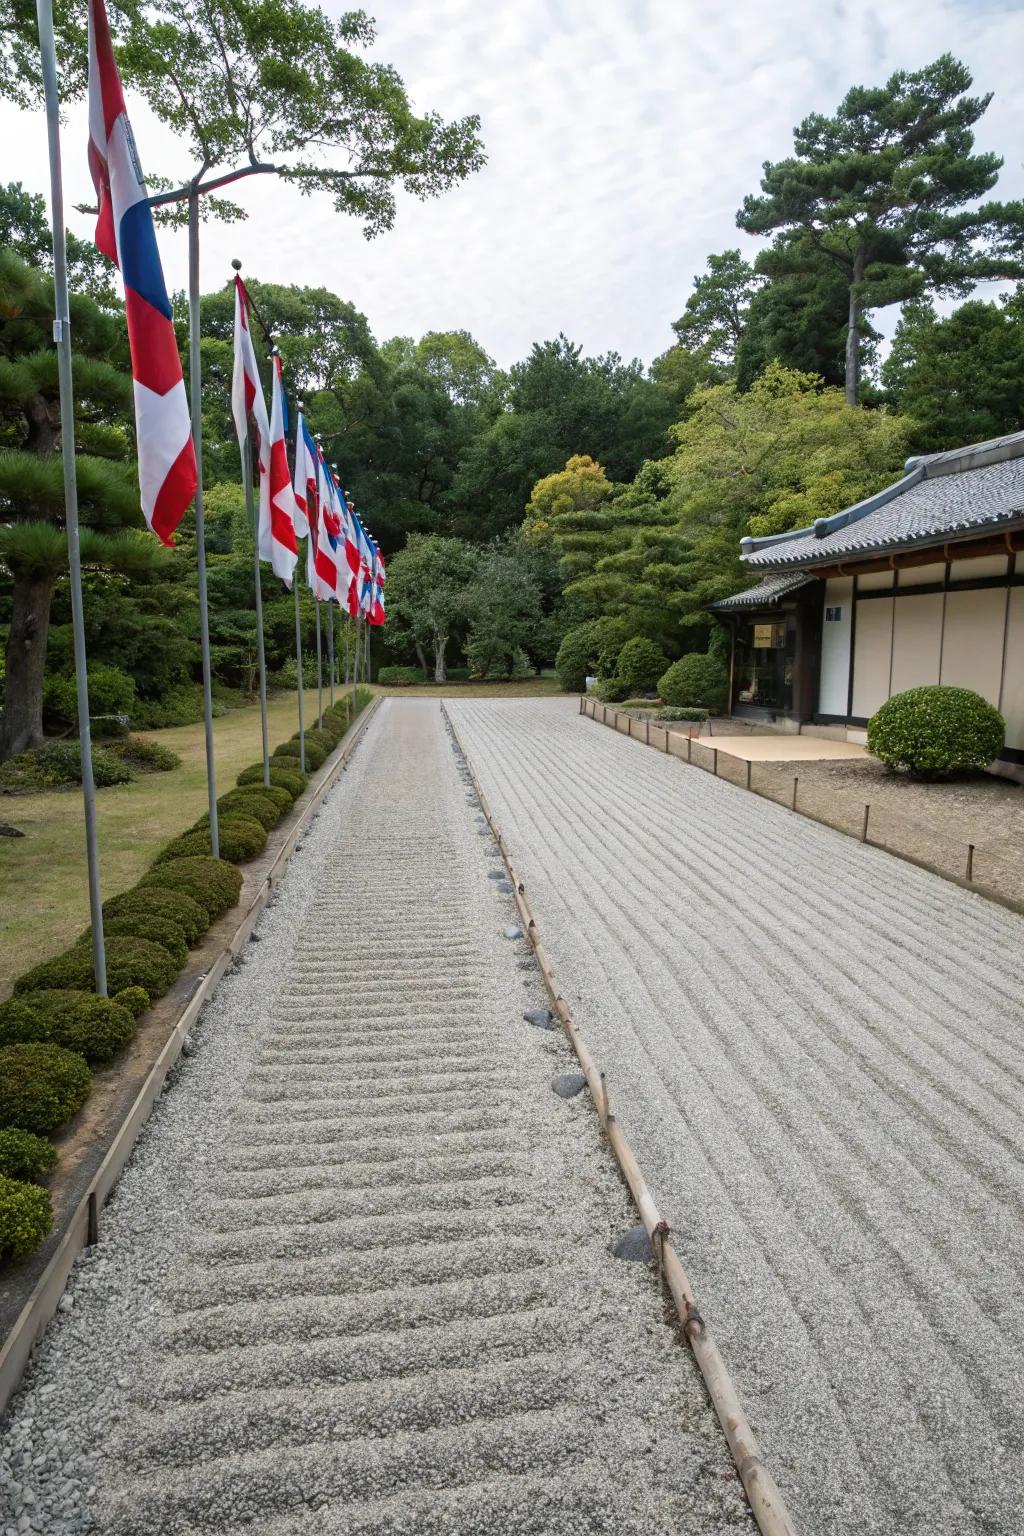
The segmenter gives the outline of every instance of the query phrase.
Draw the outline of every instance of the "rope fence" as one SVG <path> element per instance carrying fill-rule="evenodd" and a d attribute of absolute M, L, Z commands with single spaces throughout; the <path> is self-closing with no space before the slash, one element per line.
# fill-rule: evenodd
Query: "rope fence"
<path fill-rule="evenodd" d="M 1020 849 L 997 844 L 977 833 L 972 840 L 951 838 L 939 819 L 927 821 L 871 797 L 872 784 L 865 782 L 864 793 L 822 781 L 810 772 L 793 773 L 793 762 L 755 761 L 739 757 L 692 733 L 698 728 L 675 724 L 675 728 L 646 716 L 642 718 L 585 696 L 581 698 L 580 713 L 650 747 L 810 819 L 923 867 L 1019 912 L 1024 912 L 1024 857 Z"/>

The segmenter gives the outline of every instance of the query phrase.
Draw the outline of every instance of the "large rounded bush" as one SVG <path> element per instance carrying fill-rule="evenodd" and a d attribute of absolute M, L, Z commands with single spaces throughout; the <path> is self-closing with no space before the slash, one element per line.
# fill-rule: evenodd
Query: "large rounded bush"
<path fill-rule="evenodd" d="M 868 750 L 888 766 L 907 768 L 913 777 L 931 779 L 983 769 L 1000 755 L 1005 739 L 1005 722 L 1000 712 L 979 694 L 966 688 L 936 685 L 910 689 L 889 698 L 868 722 Z"/>
<path fill-rule="evenodd" d="M 105 920 L 133 914 L 167 917 L 180 927 L 189 946 L 196 944 L 209 927 L 210 919 L 205 908 L 183 891 L 135 886 L 104 902 L 103 911 Z"/>
<path fill-rule="evenodd" d="M 106 1062 L 118 1053 L 135 1035 L 134 1014 L 113 1000 L 84 991 L 63 989 L 43 989 L 18 995 L 0 1005 L 0 1045 L 31 1042 L 51 1043 L 79 1053 L 90 1062 Z"/>
<path fill-rule="evenodd" d="M 179 969 L 185 965 L 187 958 L 187 945 L 184 932 L 179 923 L 169 917 L 155 912 L 148 914 L 136 911 L 104 919 L 104 938 L 127 936 L 143 938 L 159 944 L 171 955 Z M 91 928 L 84 932 L 79 943 L 91 945 Z"/>
<path fill-rule="evenodd" d="M 140 884 L 144 888 L 154 887 L 171 890 L 183 890 L 203 907 L 211 923 L 237 903 L 242 887 L 242 875 L 233 865 L 223 860 L 210 857 L 197 856 L 180 858 L 156 865 L 144 875 Z"/>
<path fill-rule="evenodd" d="M 131 676 L 117 668 L 103 663 L 88 666 L 88 685 L 90 714 L 103 716 L 130 715 L 135 701 L 135 682 Z M 60 726 L 73 726 L 77 724 L 77 687 L 74 673 L 47 676 L 44 683 L 43 696 L 44 712 L 48 722 Z"/>
<path fill-rule="evenodd" d="M 52 1226 L 52 1205 L 49 1193 L 36 1185 L 0 1175 L 0 1264 L 26 1258 L 47 1236 Z"/>
<path fill-rule="evenodd" d="M 258 821 L 268 832 L 276 825 L 286 807 L 278 805 L 275 791 L 268 792 L 264 786 L 247 786 L 230 790 L 218 798 L 217 807 L 221 816 L 236 814 Z M 207 824 L 208 813 L 204 813 L 197 826 Z"/>
<path fill-rule="evenodd" d="M 266 845 L 267 832 L 262 823 L 250 817 L 239 814 L 226 814 L 218 817 L 218 839 L 219 857 L 234 863 L 244 862 L 258 855 Z M 188 857 L 212 855 L 212 844 L 207 821 L 172 841 L 158 854 L 157 863 Z"/>
<path fill-rule="evenodd" d="M 0 1127 L 18 1127 L 42 1134 L 54 1131 L 80 1109 L 89 1093 L 91 1075 L 84 1058 L 79 1054 L 49 1043 L 24 1043 L 0 1046 Z"/>
<path fill-rule="evenodd" d="M 31 1132 L 15 1127 L 0 1129 L 0 1175 L 10 1179 L 30 1181 L 39 1181 L 54 1168 L 57 1161 L 57 1151 L 52 1142 Z"/>
<path fill-rule="evenodd" d="M 659 694 L 666 705 L 700 707 L 716 713 L 724 709 L 728 687 L 728 672 L 723 662 L 716 656 L 691 652 L 675 662 L 662 674 L 657 684 Z"/>
<path fill-rule="evenodd" d="M 306 748 L 306 766 L 307 772 L 315 772 L 325 761 L 326 753 L 320 748 L 310 743 L 307 737 Z M 280 759 L 301 761 L 299 740 L 295 738 L 275 748 L 274 757 Z"/>
<path fill-rule="evenodd" d="M 586 676 L 596 668 L 600 656 L 614 653 L 610 671 L 614 671 L 614 662 L 626 638 L 626 628 L 623 620 L 604 617 L 577 626 L 567 631 L 560 644 L 555 662 L 555 671 L 562 689 L 571 692 L 583 692 Z"/>
<path fill-rule="evenodd" d="M 623 686 L 625 696 L 631 696 L 654 689 L 669 663 L 662 649 L 654 641 L 642 636 L 635 636 L 624 644 L 619 652 L 616 665 L 616 679 Z"/>
<path fill-rule="evenodd" d="M 162 996 L 174 979 L 180 967 L 161 945 L 146 939 L 129 936 L 105 937 L 105 948 L 108 991 L 115 992 L 130 986 L 141 986 L 151 998 Z M 95 985 L 91 946 L 81 944 L 33 968 L 15 981 L 14 991 L 18 994 L 39 989 L 62 988 L 90 991 Z"/>

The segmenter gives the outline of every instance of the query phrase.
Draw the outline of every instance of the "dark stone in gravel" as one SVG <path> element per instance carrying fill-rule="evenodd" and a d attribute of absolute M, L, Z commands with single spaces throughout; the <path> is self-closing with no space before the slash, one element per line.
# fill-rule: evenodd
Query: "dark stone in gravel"
<path fill-rule="evenodd" d="M 615 1257 L 625 1260 L 644 1263 L 652 1263 L 655 1257 L 651 1243 L 645 1227 L 641 1223 L 628 1231 L 613 1245 L 612 1252 Z"/>
<path fill-rule="evenodd" d="M 498 890 L 504 893 L 513 893 L 514 889 L 512 883 L 507 880 L 501 880 L 497 887 Z"/>
<path fill-rule="evenodd" d="M 495 881 L 500 881 L 504 880 L 504 873 L 500 870 L 493 870 L 488 872 L 488 878 Z"/>
<path fill-rule="evenodd" d="M 554 1092 L 564 1099 L 572 1098 L 578 1095 L 586 1085 L 586 1077 L 580 1072 L 557 1073 L 552 1079 L 551 1086 Z"/>
<path fill-rule="evenodd" d="M 550 1009 L 531 1009 L 523 1012 L 523 1019 L 528 1023 L 536 1027 L 547 1029 L 555 1029 L 559 1027 L 554 1015 Z"/>
<path fill-rule="evenodd" d="M 532 955 L 520 957 L 517 961 L 518 968 L 522 970 L 536 970 L 536 962 Z"/>

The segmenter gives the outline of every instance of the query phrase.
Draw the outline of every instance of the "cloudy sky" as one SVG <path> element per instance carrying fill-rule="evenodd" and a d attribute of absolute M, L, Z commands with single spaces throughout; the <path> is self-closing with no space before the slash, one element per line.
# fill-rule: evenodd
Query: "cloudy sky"
<path fill-rule="evenodd" d="M 374 56 L 397 66 L 417 107 L 480 115 L 489 164 L 455 192 L 425 205 L 403 197 L 394 231 L 367 243 L 356 223 L 335 216 L 328 196 L 311 198 L 255 178 L 237 195 L 252 215 L 246 225 L 204 231 L 203 287 L 215 287 L 237 254 L 250 275 L 270 280 L 327 285 L 364 310 L 377 337 L 465 327 L 505 366 L 560 329 L 591 352 L 615 351 L 649 361 L 672 341 L 670 329 L 708 252 L 739 244 L 754 254 L 758 244 L 735 231 L 735 212 L 746 192 L 756 190 L 762 162 L 790 152 L 793 125 L 810 110 L 831 111 L 851 84 L 882 82 L 895 68 L 918 68 L 948 49 L 970 65 L 977 89 L 996 96 L 979 129 L 978 148 L 997 150 L 1006 160 L 996 196 L 1024 196 L 1024 0 L 729 0 L 392 0 L 366 5 L 379 26 Z M 18 150 L 4 168 L 35 191 L 47 188 L 43 121 L 0 106 L 0 143 Z M 187 169 L 168 134 L 137 101 L 129 102 L 144 168 L 180 178 Z M 64 138 L 67 202 L 90 200 L 83 111 L 71 111 Z M 184 235 L 161 235 L 168 284 L 183 287 L 187 273 Z M 71 215 L 73 228 L 87 234 L 90 220 Z"/>

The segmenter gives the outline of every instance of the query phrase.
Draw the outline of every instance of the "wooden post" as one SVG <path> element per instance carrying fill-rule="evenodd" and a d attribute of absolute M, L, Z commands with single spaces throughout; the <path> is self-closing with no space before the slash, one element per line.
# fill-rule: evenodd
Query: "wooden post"
<path fill-rule="evenodd" d="M 713 749 L 713 772 L 716 777 L 718 774 L 718 751 L 717 747 Z"/>
<path fill-rule="evenodd" d="M 583 715 L 584 709 L 584 697 L 582 694 L 580 697 L 580 706 L 579 713 Z"/>
<path fill-rule="evenodd" d="M 797 805 L 798 777 L 795 776 L 793 782 L 792 804 L 792 808 L 795 812 Z"/>
<path fill-rule="evenodd" d="M 648 716 L 645 721 L 646 731 L 646 744 L 650 746 L 650 717 Z"/>
<path fill-rule="evenodd" d="M 751 786 L 752 761 L 748 759 L 747 761 L 746 774 L 746 787 L 748 791 L 751 790 Z"/>
<path fill-rule="evenodd" d="M 688 764 L 692 764 L 692 731 L 688 731 L 687 738 L 687 758 Z"/>
<path fill-rule="evenodd" d="M 973 861 L 975 849 L 975 845 L 968 844 L 966 871 L 966 881 L 973 883 Z"/>
<path fill-rule="evenodd" d="M 868 842 L 868 831 L 870 804 L 866 803 L 864 807 L 862 830 L 861 839 L 862 843 Z"/>

